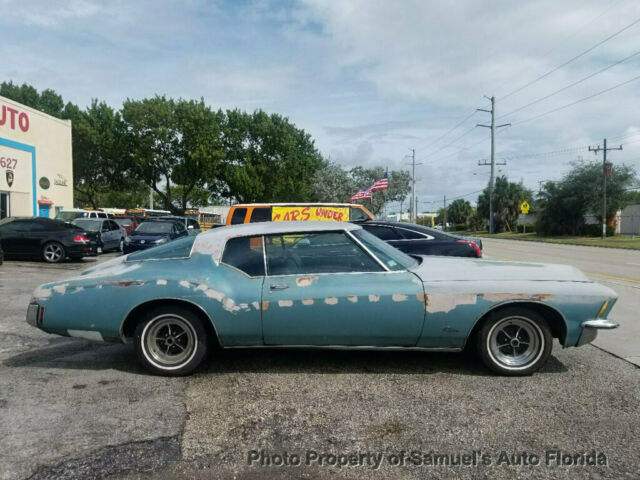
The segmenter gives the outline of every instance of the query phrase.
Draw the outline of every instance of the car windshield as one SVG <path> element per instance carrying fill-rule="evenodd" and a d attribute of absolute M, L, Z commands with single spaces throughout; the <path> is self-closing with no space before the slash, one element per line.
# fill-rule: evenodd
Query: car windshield
<path fill-rule="evenodd" d="M 167 234 L 171 233 L 174 223 L 171 222 L 146 221 L 139 225 L 135 230 L 135 232 L 139 233 L 155 235 L 153 234 Z"/>
<path fill-rule="evenodd" d="M 67 211 L 69 212 L 60 212 L 56 215 L 55 219 L 57 220 L 61 220 L 66 222 L 70 222 L 75 219 L 87 216 L 87 212 L 71 212 Z"/>
<path fill-rule="evenodd" d="M 74 219 L 71 223 L 76 226 L 84 230 L 92 232 L 96 232 L 100 230 L 101 226 L 101 221 L 97 220 L 87 219 Z"/>
<path fill-rule="evenodd" d="M 358 229 L 350 232 L 368 249 L 391 270 L 401 270 L 410 268 L 418 263 L 416 260 L 393 247 L 363 229 Z"/>

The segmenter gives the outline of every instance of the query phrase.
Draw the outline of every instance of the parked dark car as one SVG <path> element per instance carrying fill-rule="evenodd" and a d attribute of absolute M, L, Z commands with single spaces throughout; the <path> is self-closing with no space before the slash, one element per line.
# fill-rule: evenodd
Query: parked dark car
<path fill-rule="evenodd" d="M 37 217 L 9 217 L 0 221 L 0 243 L 6 257 L 39 258 L 50 263 L 57 263 L 62 261 L 66 258 L 79 259 L 86 256 L 93 256 L 97 254 L 97 240 L 95 235 L 74 225 L 53 219 Z"/>
<path fill-rule="evenodd" d="M 137 217 L 131 216 L 118 215 L 111 218 L 123 228 L 125 229 L 127 236 L 137 227 L 139 223 Z"/>
<path fill-rule="evenodd" d="M 165 220 L 155 218 L 153 219 L 147 219 L 143 222 L 125 238 L 124 249 L 124 254 L 153 247 L 164 244 L 177 238 L 183 237 L 188 235 L 187 230 L 182 222 L 169 219 Z"/>
<path fill-rule="evenodd" d="M 127 235 L 125 229 L 113 220 L 101 218 L 94 219 L 80 218 L 72 221 L 71 223 L 89 232 L 95 233 L 97 237 L 97 245 L 98 253 L 102 253 L 108 250 L 112 250 L 123 251 L 124 244 L 124 240 Z"/>
<path fill-rule="evenodd" d="M 162 216 L 152 220 L 172 220 L 177 221 L 183 223 L 189 235 L 196 235 L 201 232 L 201 228 L 197 220 L 192 218 L 176 216 Z"/>
<path fill-rule="evenodd" d="M 434 229 L 415 224 L 400 222 L 374 221 L 359 223 L 364 229 L 402 251 L 408 254 L 453 256 L 482 258 L 482 242 L 478 239 L 459 236 L 450 234 Z"/>

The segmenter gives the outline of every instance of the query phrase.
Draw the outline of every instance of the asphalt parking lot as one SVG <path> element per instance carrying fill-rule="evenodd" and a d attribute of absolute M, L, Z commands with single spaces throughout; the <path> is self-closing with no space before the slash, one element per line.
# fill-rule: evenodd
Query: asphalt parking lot
<path fill-rule="evenodd" d="M 543 370 L 528 378 L 494 377 L 472 356 L 459 354 L 323 351 L 232 351 L 212 358 L 199 373 L 183 380 L 149 376 L 137 366 L 131 345 L 98 344 L 48 335 L 25 324 L 24 316 L 31 292 L 39 284 L 73 275 L 97 260 L 51 266 L 36 262 L 6 262 L 0 268 L 0 417 L 3 433 L 0 448 L 0 479 L 55 478 L 359 478 L 366 476 L 378 478 L 638 478 L 640 471 L 640 368 L 592 346 L 563 350 L 556 343 L 552 356 Z M 595 461 L 601 465 L 557 465 L 557 457 L 576 463 Z"/>

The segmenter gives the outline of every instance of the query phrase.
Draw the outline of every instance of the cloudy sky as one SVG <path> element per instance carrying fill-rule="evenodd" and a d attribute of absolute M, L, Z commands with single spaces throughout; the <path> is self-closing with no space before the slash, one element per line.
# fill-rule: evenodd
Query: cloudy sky
<path fill-rule="evenodd" d="M 421 210 L 437 208 L 445 195 L 474 201 L 488 179 L 489 168 L 477 166 L 490 155 L 489 130 L 473 125 L 490 121 L 488 114 L 474 111 L 489 104 L 483 95 L 496 96 L 497 123 L 513 123 L 496 136 L 497 158 L 508 161 L 501 172 L 535 190 L 540 180 L 559 178 L 577 157 L 594 158 L 586 149 L 608 137 L 611 144 L 624 144 L 624 151 L 611 153 L 611 161 L 632 164 L 640 171 L 640 2 L 633 0 L 533 0 L 528 1 L 360 0 L 151 1 L 38 0 L 26 1 L 0 0 L 2 36 L 0 47 L 3 79 L 57 90 L 66 99 L 85 106 L 94 96 L 118 107 L 125 98 L 141 98 L 157 94 L 189 98 L 202 98 L 214 108 L 261 109 L 286 115 L 295 124 L 311 133 L 323 155 L 347 167 L 358 165 L 408 168 L 410 149 L 417 151 L 417 189 Z"/>

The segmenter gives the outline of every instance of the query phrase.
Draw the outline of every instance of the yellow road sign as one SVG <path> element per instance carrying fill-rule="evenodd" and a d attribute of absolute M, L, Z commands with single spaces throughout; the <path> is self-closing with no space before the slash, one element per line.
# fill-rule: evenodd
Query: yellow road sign
<path fill-rule="evenodd" d="M 530 206 L 526 200 L 520 204 L 520 209 L 522 214 L 528 214 L 529 210 L 530 210 Z"/>

